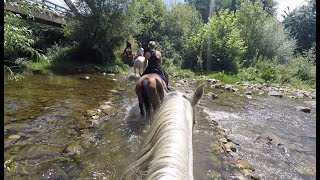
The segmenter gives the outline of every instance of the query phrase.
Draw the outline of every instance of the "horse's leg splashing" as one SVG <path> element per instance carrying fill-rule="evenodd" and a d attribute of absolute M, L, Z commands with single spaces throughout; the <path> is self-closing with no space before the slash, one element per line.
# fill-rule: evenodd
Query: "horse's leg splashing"
<path fill-rule="evenodd" d="M 141 110 L 141 115 L 145 115 L 143 113 L 143 104 L 144 104 L 146 112 L 146 116 L 149 116 L 150 114 L 151 109 L 150 108 L 150 104 L 151 106 L 150 102 L 149 89 L 148 91 L 150 83 L 150 82 L 149 78 L 145 78 L 147 79 L 143 79 L 142 84 L 142 98 L 143 102 L 140 106 L 140 102 L 139 101 L 140 112 Z"/>

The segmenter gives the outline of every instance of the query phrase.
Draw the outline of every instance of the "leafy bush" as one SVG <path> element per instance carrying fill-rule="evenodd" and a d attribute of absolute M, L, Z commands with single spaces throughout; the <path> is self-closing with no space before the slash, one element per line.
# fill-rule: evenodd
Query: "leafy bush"
<path fill-rule="evenodd" d="M 70 45 L 62 44 L 56 44 L 52 46 L 48 49 L 48 51 L 46 55 L 49 60 L 52 61 L 59 61 L 66 60 L 66 61 L 70 60 L 70 57 L 73 51 L 78 47 L 78 43 L 74 42 Z"/>
<path fill-rule="evenodd" d="M 35 42 L 35 38 L 31 30 L 21 25 L 20 20 L 21 16 L 8 12 L 6 12 L 4 18 L 4 53 L 6 57 L 11 56 L 11 58 L 13 54 L 17 54 L 17 52 L 21 52 L 28 56 L 32 57 L 38 60 L 43 56 L 31 46 Z"/>

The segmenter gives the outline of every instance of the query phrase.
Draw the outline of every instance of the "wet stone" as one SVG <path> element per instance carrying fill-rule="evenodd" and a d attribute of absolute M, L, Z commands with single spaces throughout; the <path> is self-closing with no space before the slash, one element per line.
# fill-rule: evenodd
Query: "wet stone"
<path fill-rule="evenodd" d="M 243 160 L 238 160 L 238 166 L 243 169 L 248 169 L 254 171 L 255 171 L 255 168 L 249 163 Z"/>
<path fill-rule="evenodd" d="M 215 84 L 219 82 L 218 80 L 214 79 L 208 79 L 207 81 L 213 84 Z"/>
<path fill-rule="evenodd" d="M 93 110 L 86 110 L 86 115 L 89 116 L 93 116 L 97 113 Z"/>
<path fill-rule="evenodd" d="M 74 156 L 82 154 L 84 151 L 79 142 L 80 141 L 73 141 L 75 142 L 70 142 L 72 143 L 68 144 L 65 150 L 67 156 Z"/>
<path fill-rule="evenodd" d="M 218 84 L 213 85 L 213 88 L 222 88 L 222 84 L 220 83 L 216 83 Z"/>
<path fill-rule="evenodd" d="M 228 85 L 225 85 L 224 89 L 228 91 L 231 91 L 232 90 L 232 86 L 227 84 Z"/>
<path fill-rule="evenodd" d="M 93 143 L 88 140 L 82 140 L 80 143 L 81 147 L 84 149 L 90 149 L 88 148 L 92 147 Z"/>
<path fill-rule="evenodd" d="M 90 117 L 93 119 L 98 119 L 100 117 L 97 115 L 95 115 Z"/>
<path fill-rule="evenodd" d="M 118 91 L 116 90 L 110 90 L 110 92 L 114 93 L 118 93 Z"/>
<path fill-rule="evenodd" d="M 222 137 L 224 138 L 220 138 L 219 141 L 225 144 L 226 143 L 228 142 L 226 138 Z"/>
<path fill-rule="evenodd" d="M 301 93 L 299 93 L 295 96 L 299 99 L 302 99 L 306 97 L 305 94 Z"/>
<path fill-rule="evenodd" d="M 88 76 L 83 76 L 81 77 L 80 78 L 80 79 L 85 80 L 89 80 L 90 77 Z"/>
<path fill-rule="evenodd" d="M 310 113 L 310 111 L 311 111 L 309 107 L 298 106 L 295 108 L 301 111 L 306 113 Z"/>
<path fill-rule="evenodd" d="M 238 153 L 234 152 L 229 152 L 230 155 L 237 160 L 241 158 L 240 157 Z"/>
<path fill-rule="evenodd" d="M 208 94 L 210 98 L 214 100 L 215 99 L 219 98 L 218 95 L 217 95 L 213 93 L 210 93 Z"/>
<path fill-rule="evenodd" d="M 272 91 L 267 94 L 270 96 L 282 98 L 283 96 L 281 92 L 276 91 Z"/>
<path fill-rule="evenodd" d="M 19 139 L 20 137 L 20 135 L 11 135 L 7 138 L 12 139 Z"/>
<path fill-rule="evenodd" d="M 252 92 L 251 91 L 247 91 L 243 93 L 246 95 L 252 95 Z"/>
<path fill-rule="evenodd" d="M 224 144 L 225 147 L 227 152 L 236 152 L 236 150 L 237 146 L 233 143 L 232 142 L 228 142 Z"/>

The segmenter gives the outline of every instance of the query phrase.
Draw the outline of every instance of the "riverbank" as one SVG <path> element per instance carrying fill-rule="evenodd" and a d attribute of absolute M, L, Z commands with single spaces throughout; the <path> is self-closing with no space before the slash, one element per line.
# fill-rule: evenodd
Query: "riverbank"
<path fill-rule="evenodd" d="M 246 69 L 242 69 L 236 74 L 232 74 L 224 72 L 201 73 L 203 74 L 196 73 L 190 70 L 185 70 L 169 64 L 165 63 L 164 68 L 169 75 L 169 78 L 192 78 L 202 80 L 214 79 L 219 80 L 222 84 L 226 84 L 235 85 L 245 82 L 252 84 L 258 84 L 270 87 L 276 87 L 284 89 L 289 89 L 293 91 L 301 90 L 311 92 L 315 90 L 316 84 L 309 81 L 303 81 L 295 77 L 287 77 L 286 81 L 278 79 L 283 79 L 282 77 L 272 80 L 266 80 L 261 77 L 257 72 L 252 70 L 252 68 L 248 68 L 248 72 Z M 128 74 L 134 70 L 130 67 L 119 60 L 117 60 L 113 65 L 105 64 L 84 63 L 63 61 L 56 62 L 43 60 L 38 62 L 31 62 L 22 68 L 25 74 L 46 74 L 67 75 L 104 73 L 124 74 Z"/>

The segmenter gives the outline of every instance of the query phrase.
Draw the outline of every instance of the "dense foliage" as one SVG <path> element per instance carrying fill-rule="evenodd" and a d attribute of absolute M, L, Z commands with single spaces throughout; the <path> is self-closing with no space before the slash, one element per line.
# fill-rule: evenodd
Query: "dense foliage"
<path fill-rule="evenodd" d="M 227 10 L 221 10 L 219 16 L 215 15 L 211 18 L 209 22 L 201 28 L 199 32 L 190 38 L 186 41 L 187 55 L 188 55 L 185 59 L 185 65 L 191 67 L 196 67 L 200 70 L 204 70 L 208 71 L 213 70 L 225 70 L 235 72 L 237 71 L 237 65 L 241 64 L 242 57 L 245 52 L 246 48 L 243 41 L 240 36 L 240 32 L 237 28 L 235 24 L 236 18 Z"/>
<path fill-rule="evenodd" d="M 289 12 L 285 12 L 287 13 L 284 19 L 283 23 L 288 30 L 289 28 L 290 34 L 291 36 L 297 39 L 297 48 L 296 50 L 301 53 L 302 52 L 306 50 L 310 49 L 315 42 L 316 38 L 316 1 L 314 0 L 309 0 L 307 4 L 302 6 L 302 7 Z"/>
<path fill-rule="evenodd" d="M 292 11 L 288 11 L 282 23 L 276 17 L 276 0 L 220 0 L 212 1 L 188 0 L 184 3 L 175 4 L 171 7 L 167 7 L 162 0 L 77 0 L 73 3 L 69 0 L 64 0 L 76 16 L 68 19 L 67 24 L 62 28 L 56 28 L 34 23 L 27 23 L 18 16 L 5 12 L 5 56 L 9 59 L 18 59 L 25 56 L 27 61 L 39 59 L 38 61 L 29 67 L 38 69 L 52 67 L 65 71 L 74 67 L 78 63 L 99 65 L 101 71 L 114 72 L 121 72 L 128 67 L 120 60 L 126 41 L 130 41 L 134 50 L 137 42 L 141 42 L 146 50 L 149 40 L 155 40 L 163 56 L 165 69 L 172 75 L 182 75 L 187 77 L 193 74 L 206 74 L 213 77 L 212 73 L 218 72 L 217 77 L 226 79 L 228 72 L 234 73 L 229 77 L 236 77 L 240 80 L 248 80 L 286 84 L 306 84 L 315 87 L 315 1 L 311 0 L 305 5 Z M 47 57 L 48 61 L 39 61 L 42 53 Z"/>

